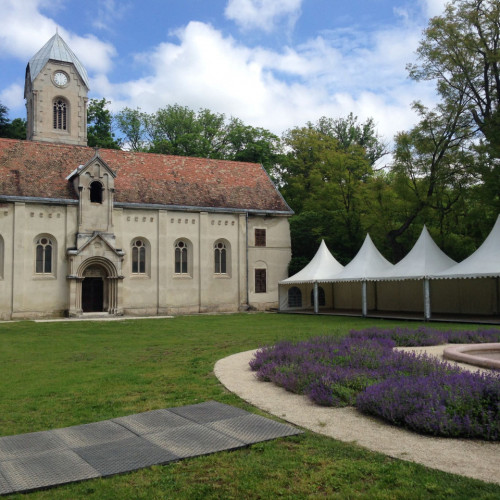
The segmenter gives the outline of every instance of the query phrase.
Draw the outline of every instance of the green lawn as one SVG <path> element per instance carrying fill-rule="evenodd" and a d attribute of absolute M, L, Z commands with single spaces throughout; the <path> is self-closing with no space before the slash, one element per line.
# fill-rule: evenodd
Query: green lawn
<path fill-rule="evenodd" d="M 227 355 L 273 343 L 280 339 L 299 340 L 326 333 L 343 335 L 353 328 L 388 325 L 397 326 L 405 323 L 352 318 L 266 314 L 238 314 L 108 322 L 0 323 L 0 435 L 9 435 L 87 423 L 154 409 L 191 404 L 211 399 L 261 413 L 223 388 L 213 374 L 214 362 Z M 500 487 L 436 471 L 411 463 L 394 459 L 306 431 L 304 435 L 258 444 L 245 449 L 195 458 L 109 478 L 87 481 L 29 494 L 27 498 L 68 499 L 84 498 L 100 499 L 199 499 L 234 498 L 240 499 L 297 498 L 449 498 L 500 498 Z"/>

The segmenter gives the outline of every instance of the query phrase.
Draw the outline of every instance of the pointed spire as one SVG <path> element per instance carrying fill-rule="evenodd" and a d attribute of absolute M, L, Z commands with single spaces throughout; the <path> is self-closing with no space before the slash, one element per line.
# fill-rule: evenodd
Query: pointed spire
<path fill-rule="evenodd" d="M 32 81 L 36 78 L 47 62 L 50 60 L 72 63 L 86 86 L 89 88 L 89 84 L 87 72 L 77 57 L 58 33 L 56 28 L 56 34 L 31 58 L 28 64 L 31 80 Z"/>

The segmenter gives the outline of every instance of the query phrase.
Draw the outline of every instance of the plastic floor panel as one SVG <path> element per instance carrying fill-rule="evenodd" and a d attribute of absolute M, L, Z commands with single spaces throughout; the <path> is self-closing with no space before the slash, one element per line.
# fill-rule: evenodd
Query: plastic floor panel
<path fill-rule="evenodd" d="M 154 465 L 166 464 L 180 459 L 243 447 L 258 442 L 302 433 L 299 429 L 245 411 L 241 409 L 213 401 L 181 407 L 157 410 L 99 422 L 48 431 L 37 432 L 13 436 L 0 437 L 0 495 L 29 491 L 89 479 L 123 473 Z"/>

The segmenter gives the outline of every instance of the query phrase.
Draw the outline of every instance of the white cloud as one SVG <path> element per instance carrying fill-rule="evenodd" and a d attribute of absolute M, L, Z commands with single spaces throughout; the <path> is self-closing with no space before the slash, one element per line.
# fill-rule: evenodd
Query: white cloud
<path fill-rule="evenodd" d="M 267 32 L 271 31 L 279 21 L 284 21 L 292 28 L 300 14 L 300 8 L 303 0 L 228 0 L 225 12 L 226 17 L 234 21 L 242 28 L 246 30 L 255 29 L 260 29 Z"/>
<path fill-rule="evenodd" d="M 108 71 L 112 65 L 112 57 L 116 54 L 113 46 L 98 39 L 92 35 L 78 36 L 57 25 L 54 20 L 40 13 L 41 8 L 49 7 L 53 9 L 61 4 L 61 2 L 50 2 L 46 0 L 0 0 L 0 44 L 2 51 L 0 57 L 12 56 L 27 61 L 53 36 L 58 28 L 60 34 L 76 54 L 87 69 L 91 71 L 102 72 Z"/>
<path fill-rule="evenodd" d="M 107 31 L 112 31 L 117 21 L 121 19 L 132 6 L 130 1 L 120 0 L 97 0 L 97 7 L 95 13 L 94 11 L 93 25 L 96 29 Z"/>
<path fill-rule="evenodd" d="M 308 121 L 315 121 L 322 116 L 343 117 L 352 112 L 362 120 L 373 116 L 381 134 L 390 140 L 396 132 L 410 127 L 416 121 L 409 104 L 418 97 L 429 103 L 433 98 L 433 92 L 425 85 L 407 80 L 405 65 L 411 59 L 419 38 L 419 29 L 395 28 L 371 34 L 363 33 L 330 33 L 298 47 L 286 47 L 280 52 L 262 48 L 252 49 L 223 34 L 211 26 L 200 22 L 192 22 L 176 32 L 177 42 L 161 43 L 150 53 L 137 55 L 135 60 L 150 65 L 149 76 L 117 85 L 111 83 L 103 76 L 90 82 L 94 90 L 112 101 L 115 111 L 127 106 L 152 112 L 162 106 L 176 103 L 195 109 L 204 108 L 238 117 L 248 124 L 265 127 L 279 134 L 289 128 L 303 125 Z"/>
<path fill-rule="evenodd" d="M 20 102 L 24 102 L 22 101 L 24 90 L 21 85 L 15 83 L 4 89 L 0 93 L 0 102 L 9 108 L 14 108 L 19 106 Z"/>
<path fill-rule="evenodd" d="M 437 16 L 443 13 L 446 4 L 450 3 L 450 0 L 420 0 L 424 10 L 424 14 L 428 17 L 432 17 Z"/>

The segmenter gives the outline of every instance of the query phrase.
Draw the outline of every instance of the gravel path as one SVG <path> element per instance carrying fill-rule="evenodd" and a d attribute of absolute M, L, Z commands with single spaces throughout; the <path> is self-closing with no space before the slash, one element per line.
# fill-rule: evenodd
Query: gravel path
<path fill-rule="evenodd" d="M 352 407 L 344 408 L 326 408 L 315 405 L 309 401 L 307 397 L 293 394 L 271 383 L 261 382 L 256 379 L 248 364 L 255 351 L 248 351 L 233 355 L 218 361 L 214 368 L 215 375 L 226 388 L 251 404 L 288 422 L 341 441 L 354 443 L 371 450 L 379 452 L 395 458 L 415 462 L 428 467 L 485 481 L 500 484 L 500 443 L 475 440 L 466 440 L 423 436 L 382 422 L 377 419 L 362 415 Z M 433 348 L 431 354 L 439 355 L 444 346 Z"/>

